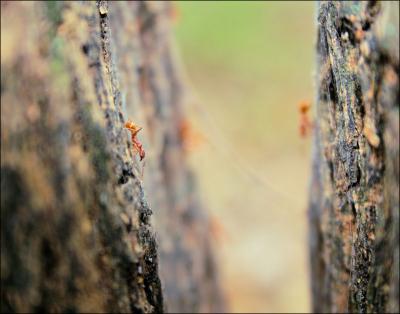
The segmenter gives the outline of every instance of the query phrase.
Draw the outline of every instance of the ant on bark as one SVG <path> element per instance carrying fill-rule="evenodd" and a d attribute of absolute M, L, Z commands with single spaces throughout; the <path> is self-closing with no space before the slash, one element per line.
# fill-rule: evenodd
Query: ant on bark
<path fill-rule="evenodd" d="M 311 132 L 312 126 L 313 125 L 309 117 L 309 112 L 311 105 L 312 104 L 308 101 L 302 101 L 298 104 L 299 116 L 300 120 L 299 121 L 299 132 L 301 137 L 305 138 Z"/>
<path fill-rule="evenodd" d="M 138 152 L 140 157 L 141 162 L 145 156 L 145 152 L 141 143 L 137 140 L 136 136 L 139 131 L 142 130 L 142 127 L 139 127 L 131 121 L 127 121 L 125 124 L 125 128 L 129 130 L 131 133 L 131 137 L 132 143 L 134 147 Z"/>

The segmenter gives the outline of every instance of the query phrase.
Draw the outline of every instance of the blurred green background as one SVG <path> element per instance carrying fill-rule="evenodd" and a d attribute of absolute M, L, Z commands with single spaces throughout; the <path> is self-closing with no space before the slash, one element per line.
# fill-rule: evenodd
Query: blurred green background
<path fill-rule="evenodd" d="M 205 140 L 190 152 L 189 159 L 198 176 L 202 197 L 213 219 L 213 230 L 222 274 L 221 278 L 232 312 L 303 312 L 311 310 L 308 275 L 307 218 L 306 209 L 311 156 L 310 149 L 311 139 L 299 137 L 297 104 L 302 100 L 313 100 L 313 76 L 315 31 L 314 18 L 314 2 L 175 2 L 177 9 L 177 20 L 174 26 L 179 50 L 185 67 L 191 93 L 185 100 L 194 132 L 201 133 Z"/>

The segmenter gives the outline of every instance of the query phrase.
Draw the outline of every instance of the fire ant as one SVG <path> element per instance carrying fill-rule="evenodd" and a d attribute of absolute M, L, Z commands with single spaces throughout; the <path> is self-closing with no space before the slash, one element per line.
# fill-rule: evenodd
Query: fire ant
<path fill-rule="evenodd" d="M 181 139 L 184 151 L 187 152 L 192 151 L 199 146 L 205 141 L 205 138 L 203 134 L 194 128 L 192 123 L 187 119 L 184 119 L 180 122 L 179 127 L 179 135 Z"/>
<path fill-rule="evenodd" d="M 131 137 L 132 143 L 135 149 L 139 152 L 140 160 L 144 160 L 143 159 L 145 156 L 145 152 L 142 145 L 136 138 L 137 133 L 141 130 L 142 130 L 142 127 L 139 127 L 136 125 L 131 121 L 127 121 L 125 124 L 125 128 L 129 130 L 131 133 Z"/>
<path fill-rule="evenodd" d="M 299 128 L 299 132 L 301 137 L 306 137 L 309 133 L 312 127 L 312 123 L 310 120 L 308 113 L 311 106 L 311 103 L 308 101 L 301 101 L 298 105 L 299 115 L 300 113 Z"/>

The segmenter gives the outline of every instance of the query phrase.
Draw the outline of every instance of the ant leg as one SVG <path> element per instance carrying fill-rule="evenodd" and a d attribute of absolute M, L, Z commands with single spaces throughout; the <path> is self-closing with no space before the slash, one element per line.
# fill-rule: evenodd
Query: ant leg
<path fill-rule="evenodd" d="M 144 170 L 146 162 L 145 160 L 142 165 L 141 172 L 141 179 L 143 182 L 144 174 Z"/>

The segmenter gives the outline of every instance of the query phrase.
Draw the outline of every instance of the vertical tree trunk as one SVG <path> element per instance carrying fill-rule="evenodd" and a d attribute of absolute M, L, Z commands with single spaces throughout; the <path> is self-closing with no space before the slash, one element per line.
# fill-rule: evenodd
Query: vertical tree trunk
<path fill-rule="evenodd" d="M 399 53 L 398 49 L 399 39 L 398 3 L 378 2 L 348 2 L 331 1 L 318 3 L 318 37 L 317 41 L 318 63 L 317 85 L 318 89 L 313 164 L 313 173 L 310 197 L 310 253 L 313 308 L 314 312 L 399 312 L 399 247 Z"/>
<path fill-rule="evenodd" d="M 182 105 L 183 88 L 171 49 L 169 25 L 170 4 L 163 2 L 2 2 L 1 99 L 1 312 L 161 312 L 167 309 L 175 311 L 217 311 L 223 308 L 208 230 L 208 220 L 197 199 L 192 176 L 185 162 L 180 126 L 185 117 Z M 145 166 L 134 152 L 129 132 L 122 127 L 129 118 L 144 129 L 139 135 L 146 151 Z"/>

